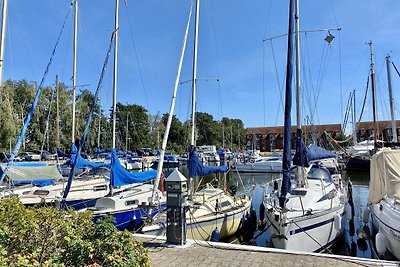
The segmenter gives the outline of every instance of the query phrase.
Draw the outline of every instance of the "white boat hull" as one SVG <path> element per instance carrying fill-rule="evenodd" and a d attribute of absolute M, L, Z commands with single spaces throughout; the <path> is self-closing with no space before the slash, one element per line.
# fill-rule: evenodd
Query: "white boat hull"
<path fill-rule="evenodd" d="M 400 259 L 400 204 L 394 204 L 392 200 L 382 200 L 378 203 L 369 205 L 371 213 L 372 224 L 375 230 L 381 232 L 385 235 L 386 239 L 386 248 L 398 259 Z"/>
<path fill-rule="evenodd" d="M 270 226 L 271 232 L 271 238 L 273 245 L 277 248 L 295 251 L 318 252 L 323 251 L 331 246 L 335 240 L 341 236 L 344 230 L 345 221 L 344 210 L 344 205 L 322 212 L 316 212 L 315 214 L 296 217 L 290 219 L 282 220 L 278 212 L 268 212 L 268 222 L 274 224 Z M 336 230 L 334 223 L 334 216 L 339 213 L 341 220 L 341 228 Z"/>

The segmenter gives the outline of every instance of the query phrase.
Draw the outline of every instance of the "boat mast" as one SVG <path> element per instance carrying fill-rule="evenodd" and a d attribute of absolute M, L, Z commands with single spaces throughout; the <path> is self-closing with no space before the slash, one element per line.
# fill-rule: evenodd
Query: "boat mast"
<path fill-rule="evenodd" d="M 112 116 L 113 120 L 112 125 L 112 147 L 116 149 L 116 106 L 117 80 L 117 69 L 118 63 L 117 65 L 118 55 L 118 40 L 119 24 L 118 26 L 119 18 L 118 16 L 119 12 L 119 0 L 116 0 L 115 9 L 115 33 L 114 54 L 114 65 L 113 86 L 113 101 Z"/>
<path fill-rule="evenodd" d="M 352 111 L 353 115 L 353 140 L 354 146 L 357 142 L 357 130 L 356 113 L 356 105 L 355 94 L 355 90 L 353 90 L 353 95 L 352 93 L 353 101 L 353 113 Z"/>
<path fill-rule="evenodd" d="M 8 0 L 3 0 L 2 11 L 2 20 L 1 35 L 0 54 L 0 88 L 2 85 L 2 77 L 3 67 L 4 49 L 5 40 L 6 24 L 7 8 L 7 4 Z"/>
<path fill-rule="evenodd" d="M 72 99 L 72 133 L 71 140 L 72 138 L 72 143 L 75 143 L 75 133 L 76 113 L 76 72 L 77 52 L 77 35 L 78 15 L 78 0 L 74 0 L 73 5 L 74 3 L 74 29 L 73 50 L 73 64 L 72 85 L 73 94 Z"/>
<path fill-rule="evenodd" d="M 296 58 L 296 117 L 296 126 L 298 138 L 301 138 L 302 131 L 301 128 L 301 97 L 300 92 L 301 94 L 300 72 L 300 38 L 299 33 L 300 29 L 299 20 L 299 1 L 297 0 L 295 2 L 295 36 Z"/>
<path fill-rule="evenodd" d="M 391 61 L 390 56 L 389 54 L 386 58 L 387 74 L 388 83 L 389 95 L 390 106 L 391 116 L 391 122 L 392 134 L 393 138 L 392 140 L 393 142 L 397 142 L 397 132 L 395 119 L 394 110 L 394 98 L 392 92 L 392 87 L 391 74 L 390 67 Z"/>
<path fill-rule="evenodd" d="M 182 50 L 175 81 L 173 94 L 172 98 L 165 131 L 161 148 L 159 162 L 157 168 L 157 173 L 154 185 L 152 194 L 151 203 L 155 203 L 155 197 L 156 197 L 155 193 L 158 188 L 160 182 L 163 165 L 165 152 L 167 144 L 170 129 L 172 122 L 174 111 L 176 99 L 177 92 L 179 84 L 182 66 L 186 47 L 191 17 L 192 15 L 192 6 L 191 6 L 185 33 L 183 41 Z M 150 210 L 149 214 L 153 213 Z"/>
<path fill-rule="evenodd" d="M 197 65 L 197 61 L 198 39 L 198 34 L 199 14 L 200 0 L 196 0 L 195 20 L 194 39 L 194 48 L 193 57 L 192 88 L 192 115 L 191 122 L 192 126 L 191 133 L 191 145 L 192 147 L 196 145 L 195 138 L 195 123 L 196 101 L 196 93 Z"/>
<path fill-rule="evenodd" d="M 59 147 L 60 142 L 59 141 L 60 134 L 59 113 L 59 88 L 58 75 L 56 75 L 56 80 L 55 84 L 56 88 L 56 147 Z"/>
<path fill-rule="evenodd" d="M 372 96 L 373 116 L 373 120 L 374 140 L 374 148 L 376 152 L 377 147 L 378 131 L 376 116 L 376 109 L 375 90 L 375 80 L 374 63 L 373 58 L 374 56 L 373 51 L 373 47 L 372 42 L 371 40 L 368 44 L 370 48 L 370 70 L 371 80 Z"/>

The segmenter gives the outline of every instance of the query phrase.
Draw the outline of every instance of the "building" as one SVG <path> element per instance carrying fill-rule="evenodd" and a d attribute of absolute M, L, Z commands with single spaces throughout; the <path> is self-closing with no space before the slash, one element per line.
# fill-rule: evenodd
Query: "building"
<path fill-rule="evenodd" d="M 247 128 L 246 140 L 247 148 L 250 149 L 257 149 L 261 151 L 270 151 L 283 149 L 283 126 L 275 126 L 273 127 L 261 127 Z M 318 143 L 318 137 L 322 136 L 323 132 L 327 132 L 331 137 L 336 138 L 343 135 L 341 124 L 326 124 L 324 125 L 317 125 L 309 126 L 311 125 L 302 126 L 304 136 L 306 143 L 310 143 L 312 139 L 312 136 L 315 136 Z M 357 128 L 356 133 L 358 142 L 373 138 L 373 122 L 370 121 L 366 122 L 361 122 L 357 123 Z M 377 124 L 379 139 L 387 142 L 392 141 L 391 121 L 379 121 Z M 292 132 L 292 149 L 294 149 L 294 141 L 296 130 L 296 126 L 292 126 L 291 130 Z M 400 119 L 396 123 L 397 132 L 396 133 L 399 140 L 400 126 Z"/>

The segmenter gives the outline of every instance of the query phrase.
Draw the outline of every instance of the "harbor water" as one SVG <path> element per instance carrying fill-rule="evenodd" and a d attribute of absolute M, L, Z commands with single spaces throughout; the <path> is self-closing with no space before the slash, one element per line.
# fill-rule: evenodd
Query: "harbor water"
<path fill-rule="evenodd" d="M 370 235 L 366 233 L 362 217 L 363 211 L 367 206 L 369 179 L 369 172 L 349 172 L 343 171 L 342 175 L 346 181 L 350 180 L 353 185 L 354 217 L 352 221 L 346 223 L 344 235 L 329 249 L 324 253 L 331 253 L 339 255 L 354 256 L 365 258 L 376 258 L 371 242 L 365 237 Z M 262 201 L 264 190 L 272 179 L 278 178 L 281 174 L 277 173 L 239 173 L 232 169 L 227 176 L 228 183 L 237 183 L 239 191 L 245 192 L 252 197 L 252 205 L 259 220 L 259 208 Z M 267 229 L 259 230 L 256 226 L 255 231 L 245 238 L 234 236 L 222 242 L 238 243 L 263 247 L 272 247 Z M 203 177 L 198 183 L 204 184 L 216 181 L 216 176 L 212 175 L 207 177 Z M 187 175 L 187 169 L 185 165 L 179 168 L 181 172 Z M 171 169 L 166 169 L 165 173 L 167 176 Z M 388 260 L 394 260 L 389 257 Z"/>

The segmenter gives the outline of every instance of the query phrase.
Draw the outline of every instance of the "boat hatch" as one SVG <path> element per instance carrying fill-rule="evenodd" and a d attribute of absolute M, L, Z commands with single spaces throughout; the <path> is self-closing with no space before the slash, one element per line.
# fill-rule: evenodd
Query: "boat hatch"
<path fill-rule="evenodd" d="M 231 205 L 230 201 L 222 201 L 224 202 L 220 203 L 220 206 L 221 208 L 226 207 Z"/>
<path fill-rule="evenodd" d="M 40 189 L 39 190 L 35 190 L 33 194 L 36 195 L 41 196 L 45 196 L 49 195 L 50 192 L 48 190 L 44 190 Z"/>

